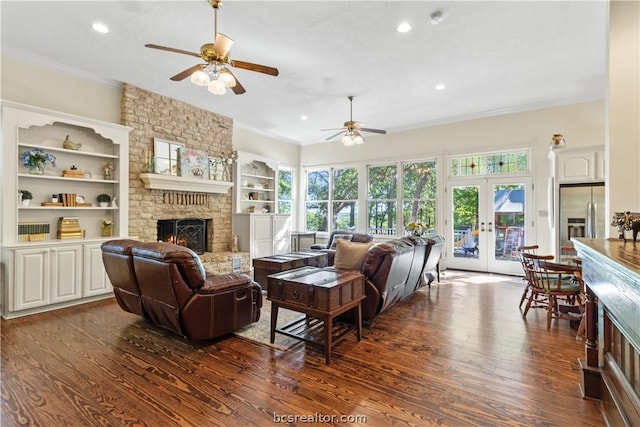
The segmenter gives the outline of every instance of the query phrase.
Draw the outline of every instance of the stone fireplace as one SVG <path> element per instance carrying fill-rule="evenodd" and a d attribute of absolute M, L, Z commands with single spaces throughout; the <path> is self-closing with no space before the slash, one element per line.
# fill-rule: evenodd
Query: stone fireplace
<path fill-rule="evenodd" d="M 148 171 L 148 159 L 153 152 L 154 138 L 182 143 L 186 147 L 206 151 L 211 157 L 232 152 L 233 119 L 228 118 L 155 93 L 149 92 L 128 84 L 123 84 L 122 97 L 122 123 L 131 128 L 129 149 L 129 235 L 142 241 L 157 241 L 157 221 L 181 218 L 205 218 L 209 221 L 206 233 L 206 250 L 200 257 L 208 273 L 225 273 L 233 271 L 234 258 L 241 257 L 241 271 L 250 271 L 248 252 L 230 253 L 232 239 L 232 201 L 231 190 L 223 194 L 199 192 L 185 184 L 183 191 L 174 189 L 168 190 L 146 188 L 139 175 Z"/>

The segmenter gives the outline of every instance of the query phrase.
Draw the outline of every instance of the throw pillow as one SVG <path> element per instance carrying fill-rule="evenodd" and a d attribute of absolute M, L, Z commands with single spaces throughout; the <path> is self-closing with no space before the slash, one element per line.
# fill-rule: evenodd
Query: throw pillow
<path fill-rule="evenodd" d="M 362 266 L 370 248 L 373 243 L 361 243 L 348 241 L 348 240 L 341 239 L 337 241 L 336 252 L 334 262 L 334 267 L 338 269 L 346 269 L 361 270 Z"/>
<path fill-rule="evenodd" d="M 332 243 L 330 249 L 336 249 L 337 245 L 338 240 L 344 240 L 351 241 L 353 234 L 334 234 Z"/>

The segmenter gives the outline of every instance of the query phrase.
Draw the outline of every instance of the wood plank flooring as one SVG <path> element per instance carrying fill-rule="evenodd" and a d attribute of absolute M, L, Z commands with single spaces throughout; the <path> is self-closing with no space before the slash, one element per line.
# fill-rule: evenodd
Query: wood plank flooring
<path fill-rule="evenodd" d="M 29 317 L 1 321 L 1 426 L 269 426 L 278 424 L 311 425 L 414 426 L 603 426 L 598 403 L 582 399 L 579 391 L 580 373 L 577 360 L 585 351 L 566 321 L 554 321 L 551 332 L 547 333 L 544 310 L 532 309 L 524 321 L 518 307 L 523 285 L 519 278 L 496 275 L 476 274 L 447 270 L 439 283 L 377 317 L 372 327 L 364 329 L 362 342 L 356 342 L 354 334 L 335 347 L 330 366 L 325 365 L 323 353 L 301 344 L 284 351 L 232 336 L 206 343 L 192 343 L 121 310 L 113 299 Z"/>

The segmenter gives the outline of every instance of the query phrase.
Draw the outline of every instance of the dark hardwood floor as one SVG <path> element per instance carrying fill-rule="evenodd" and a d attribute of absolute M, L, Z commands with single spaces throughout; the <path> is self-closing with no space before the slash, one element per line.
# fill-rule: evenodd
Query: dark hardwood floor
<path fill-rule="evenodd" d="M 532 309 L 524 321 L 518 307 L 523 285 L 519 278 L 448 271 L 430 290 L 416 293 L 410 300 L 378 316 L 371 328 L 364 329 L 362 342 L 356 342 L 354 334 L 334 348 L 331 365 L 325 365 L 323 353 L 301 344 L 284 351 L 233 336 L 206 343 L 190 343 L 178 336 L 159 330 L 137 316 L 121 311 L 114 299 L 2 322 L 1 357 L 1 426 L 104 426 L 127 425 L 164 426 L 266 426 L 278 424 L 305 425 L 302 416 L 315 417 L 315 425 L 422 426 L 603 426 L 598 403 L 580 398 L 578 358 L 583 356 L 583 347 L 566 321 L 554 321 L 550 334 L 546 331 L 545 310 Z"/>

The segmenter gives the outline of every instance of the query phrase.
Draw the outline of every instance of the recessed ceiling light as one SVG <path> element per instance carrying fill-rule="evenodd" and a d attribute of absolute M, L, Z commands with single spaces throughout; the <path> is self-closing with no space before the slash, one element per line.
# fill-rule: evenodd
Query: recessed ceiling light
<path fill-rule="evenodd" d="M 309 117 L 305 115 L 301 115 L 300 119 L 303 120 L 307 120 L 308 118 Z"/>
<path fill-rule="evenodd" d="M 401 33 L 405 33 L 411 30 L 412 26 L 408 23 L 404 22 L 400 24 L 399 24 L 397 28 L 397 31 Z"/>
<path fill-rule="evenodd" d="M 445 89 L 445 85 L 443 84 L 439 84 L 435 86 L 435 89 L 441 91 L 439 90 L 443 90 Z"/>
<path fill-rule="evenodd" d="M 430 21 L 432 25 L 437 25 L 441 23 L 444 19 L 443 15 L 441 11 L 435 11 L 437 12 L 433 12 L 430 16 Z"/>
<path fill-rule="evenodd" d="M 109 32 L 109 28 L 105 24 L 97 22 L 92 24 L 92 28 L 97 32 L 104 34 L 108 33 Z"/>

